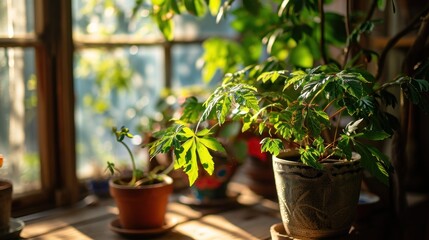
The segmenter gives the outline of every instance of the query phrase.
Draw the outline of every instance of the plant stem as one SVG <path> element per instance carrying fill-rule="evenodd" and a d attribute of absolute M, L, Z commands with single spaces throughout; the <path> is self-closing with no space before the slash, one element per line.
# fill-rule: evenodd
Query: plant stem
<path fill-rule="evenodd" d="M 350 54 L 351 43 L 349 39 L 351 26 L 350 25 L 350 0 L 347 0 L 346 3 L 346 13 L 345 26 L 346 30 L 347 42 L 346 52 L 344 57 L 343 68 L 344 69 L 347 64 L 348 60 L 349 52 Z"/>
<path fill-rule="evenodd" d="M 128 153 L 130 156 L 132 163 L 132 178 L 128 184 L 129 185 L 131 186 L 135 184 L 137 179 L 136 172 L 137 174 L 136 169 L 136 167 L 134 157 L 132 153 L 130 148 L 129 148 L 127 144 L 126 144 L 122 141 L 119 142 L 127 149 Z"/>
<path fill-rule="evenodd" d="M 330 119 L 344 111 L 346 108 L 346 106 L 344 106 L 338 110 L 333 114 L 329 117 Z"/>
<path fill-rule="evenodd" d="M 368 13 L 364 21 L 365 22 L 370 21 L 374 13 L 377 6 L 377 4 L 378 0 L 373 0 L 369 11 L 368 12 Z"/>
<path fill-rule="evenodd" d="M 385 47 L 380 55 L 380 57 L 378 63 L 378 67 L 376 75 L 376 79 L 379 80 L 381 77 L 388 52 L 393 48 L 400 39 L 412 31 L 416 29 L 416 24 L 420 22 L 422 16 L 426 15 L 429 10 L 429 6 L 426 6 L 425 9 L 412 20 L 409 25 L 406 26 L 403 30 L 399 32 L 389 40 Z"/>
<path fill-rule="evenodd" d="M 174 155 L 172 159 L 172 160 L 168 167 L 167 168 L 163 170 L 161 174 L 165 174 L 166 175 L 171 172 L 174 168 L 174 162 L 175 164 Z"/>
<path fill-rule="evenodd" d="M 322 59 L 325 65 L 326 64 L 328 63 L 327 52 L 326 54 L 325 43 L 325 34 L 324 36 L 325 28 L 325 22 L 324 5 L 324 0 L 319 0 L 318 3 L 319 10 L 320 14 L 320 20 L 321 36 L 320 43 Z"/>

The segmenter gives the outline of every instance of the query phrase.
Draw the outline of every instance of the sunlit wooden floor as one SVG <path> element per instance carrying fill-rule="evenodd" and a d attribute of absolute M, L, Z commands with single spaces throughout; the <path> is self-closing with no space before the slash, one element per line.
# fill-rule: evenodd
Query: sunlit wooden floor
<path fill-rule="evenodd" d="M 248 187 L 245 180 L 239 173 L 237 180 L 229 184 L 229 189 L 231 194 L 238 197 L 231 203 L 208 208 L 189 206 L 178 201 L 183 192 L 177 192 L 171 197 L 166 218 L 171 227 L 161 235 L 155 236 L 137 236 L 133 239 L 186 240 L 199 240 L 232 240 L 239 239 L 248 240 L 257 239 L 266 240 L 271 239 L 270 227 L 281 222 L 277 201 L 263 198 L 253 193 Z M 117 217 L 118 211 L 112 199 L 108 198 L 96 201 L 92 198 L 87 198 L 73 207 L 58 209 L 22 217 L 26 225 L 20 236 L 25 239 L 76 240 L 97 239 L 95 240 L 127 239 L 111 229 L 110 225 Z M 374 209 L 367 217 L 356 222 L 352 228 L 350 235 L 338 239 L 399 239 L 429 239 L 429 197 L 427 194 L 422 197 L 409 198 L 408 203 L 415 202 L 407 210 L 401 224 L 392 222 L 392 217 L 385 208 Z"/>
<path fill-rule="evenodd" d="M 201 208 L 193 207 L 177 202 L 177 194 L 173 196 L 169 205 L 167 219 L 176 225 L 168 231 L 155 237 L 148 237 L 152 239 L 186 240 L 195 239 L 201 240 L 208 239 L 220 239 L 224 240 L 237 239 L 270 239 L 270 226 L 281 221 L 279 216 L 276 202 L 261 198 L 253 194 L 246 194 L 246 187 L 237 183 L 233 183 L 231 188 L 243 191 L 234 203 L 219 207 Z M 89 205 L 84 201 L 73 208 L 59 209 L 41 215 L 37 218 L 25 220 L 26 224 L 21 236 L 27 239 L 59 239 L 64 240 L 69 239 L 78 240 L 93 239 L 126 239 L 110 229 L 110 225 L 117 217 L 118 211 L 112 199 L 100 200 L 97 205 Z M 143 239 L 140 235 L 137 239 Z"/>

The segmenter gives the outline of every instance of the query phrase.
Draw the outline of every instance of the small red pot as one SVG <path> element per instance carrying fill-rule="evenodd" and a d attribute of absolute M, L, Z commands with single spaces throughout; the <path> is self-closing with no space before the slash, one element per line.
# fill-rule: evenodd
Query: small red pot
<path fill-rule="evenodd" d="M 172 178 L 168 176 L 164 176 L 164 181 L 160 183 L 135 187 L 131 186 L 121 185 L 116 183 L 118 179 L 109 181 L 109 190 L 111 195 L 114 199 L 119 211 L 119 220 L 122 228 L 127 229 L 154 229 L 162 227 L 165 223 L 165 216 L 167 209 L 167 205 L 169 201 L 169 197 L 173 190 L 173 182 Z"/>

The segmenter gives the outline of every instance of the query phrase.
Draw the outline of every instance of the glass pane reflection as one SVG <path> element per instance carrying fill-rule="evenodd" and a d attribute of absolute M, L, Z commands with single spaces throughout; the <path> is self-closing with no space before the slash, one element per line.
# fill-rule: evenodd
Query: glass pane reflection
<path fill-rule="evenodd" d="M 0 169 L 0 178 L 11 180 L 14 186 L 14 194 L 20 194 L 27 191 L 36 190 L 41 188 L 40 172 L 40 165 L 37 120 L 37 80 L 34 73 L 35 69 L 34 63 L 35 56 L 34 49 L 29 48 L 25 49 L 19 48 L 0 48 L 0 148 L 0 152 L 5 157 L 3 168 Z"/>
<path fill-rule="evenodd" d="M 34 5 L 33 0 L 2 0 L 0 3 L 0 37 L 7 37 L 9 38 L 21 35 L 30 34 L 34 32 Z"/>
<path fill-rule="evenodd" d="M 143 47 L 131 46 L 112 50 L 88 49 L 77 52 L 75 56 L 75 68 L 74 66 L 76 102 L 75 116 L 77 140 L 78 177 L 83 178 L 104 174 L 107 159 L 120 165 L 121 161 L 129 166 L 129 157 L 122 147 L 116 142 L 111 132 L 111 127 L 129 126 L 131 133 L 137 134 L 138 126 L 146 123 L 148 118 L 156 112 L 156 105 L 164 84 L 163 47 Z M 141 147 L 136 146 L 136 151 Z"/>

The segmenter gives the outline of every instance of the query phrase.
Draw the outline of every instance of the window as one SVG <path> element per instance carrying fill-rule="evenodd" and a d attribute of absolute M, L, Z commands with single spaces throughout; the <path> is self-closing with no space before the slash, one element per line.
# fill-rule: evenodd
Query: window
<path fill-rule="evenodd" d="M 67 18 L 70 18 L 70 5 L 66 0 L 61 2 L 46 0 L 6 0 L 0 2 L 0 71 L 0 151 L 5 157 L 4 167 L 0 171 L 1 177 L 11 180 L 14 186 L 14 216 L 72 202 L 78 199 L 78 186 L 74 172 L 74 149 L 73 92 L 71 77 L 71 31 L 67 24 Z"/>
<path fill-rule="evenodd" d="M 39 195 L 44 189 L 42 182 L 41 170 L 39 131 L 38 125 L 40 117 L 39 101 L 37 91 L 39 80 L 36 73 L 36 47 L 39 42 L 36 37 L 34 24 L 35 12 L 34 2 L 21 0 L 15 1 L 0 1 L 0 4 L 0 54 L 0 151 L 5 157 L 5 163 L 4 168 L 0 170 L 0 178 L 7 179 L 13 182 L 15 198 L 23 196 L 30 192 L 34 195 Z M 17 19 L 16 15 L 23 16 Z"/>
<path fill-rule="evenodd" d="M 76 132 L 77 174 L 80 179 L 106 174 L 105 169 L 107 160 L 118 163 L 129 161 L 127 154 L 116 142 L 110 131 L 112 126 L 120 127 L 124 125 L 130 128 L 132 132 L 143 136 L 139 130 L 147 126 L 152 118 L 160 120 L 165 117 L 158 107 L 158 103 L 166 97 L 163 93 L 166 87 L 172 89 L 173 95 L 183 89 L 205 84 L 201 79 L 200 68 L 196 65 L 202 53 L 201 44 L 205 38 L 215 35 L 233 36 L 234 32 L 228 28 L 228 22 L 217 24 L 210 16 L 200 20 L 192 16 L 181 16 L 175 18 L 175 40 L 167 43 L 154 23 L 148 15 L 148 10 L 144 5 L 135 18 L 131 18 L 134 1 L 91 1 L 75 0 L 73 4 L 73 37 L 76 48 L 74 56 L 74 76 L 76 100 L 75 116 L 76 122 Z M 177 103 L 177 99 L 171 96 L 169 104 Z M 139 160 L 145 159 L 144 151 L 140 151 Z"/>
<path fill-rule="evenodd" d="M 0 0 L 0 153 L 5 156 L 5 165 L 0 171 L 0 177 L 10 179 L 14 185 L 14 216 L 75 202 L 81 197 L 79 180 L 94 176 L 105 168 L 106 160 L 120 156 L 109 130 L 111 126 L 125 125 L 137 129 L 147 124 L 151 118 L 160 120 L 162 116 L 157 105 L 159 101 L 167 100 L 170 104 L 178 101 L 174 97 L 164 98 L 165 87 L 177 92 L 182 89 L 202 84 L 198 63 L 202 50 L 201 43 L 208 37 L 213 35 L 234 36 L 234 32 L 228 29 L 228 23 L 215 24 L 209 17 L 197 20 L 191 16 L 177 17 L 175 31 L 176 41 L 166 42 L 143 8 L 135 19 L 129 21 L 134 1 L 52 0 Z"/>

